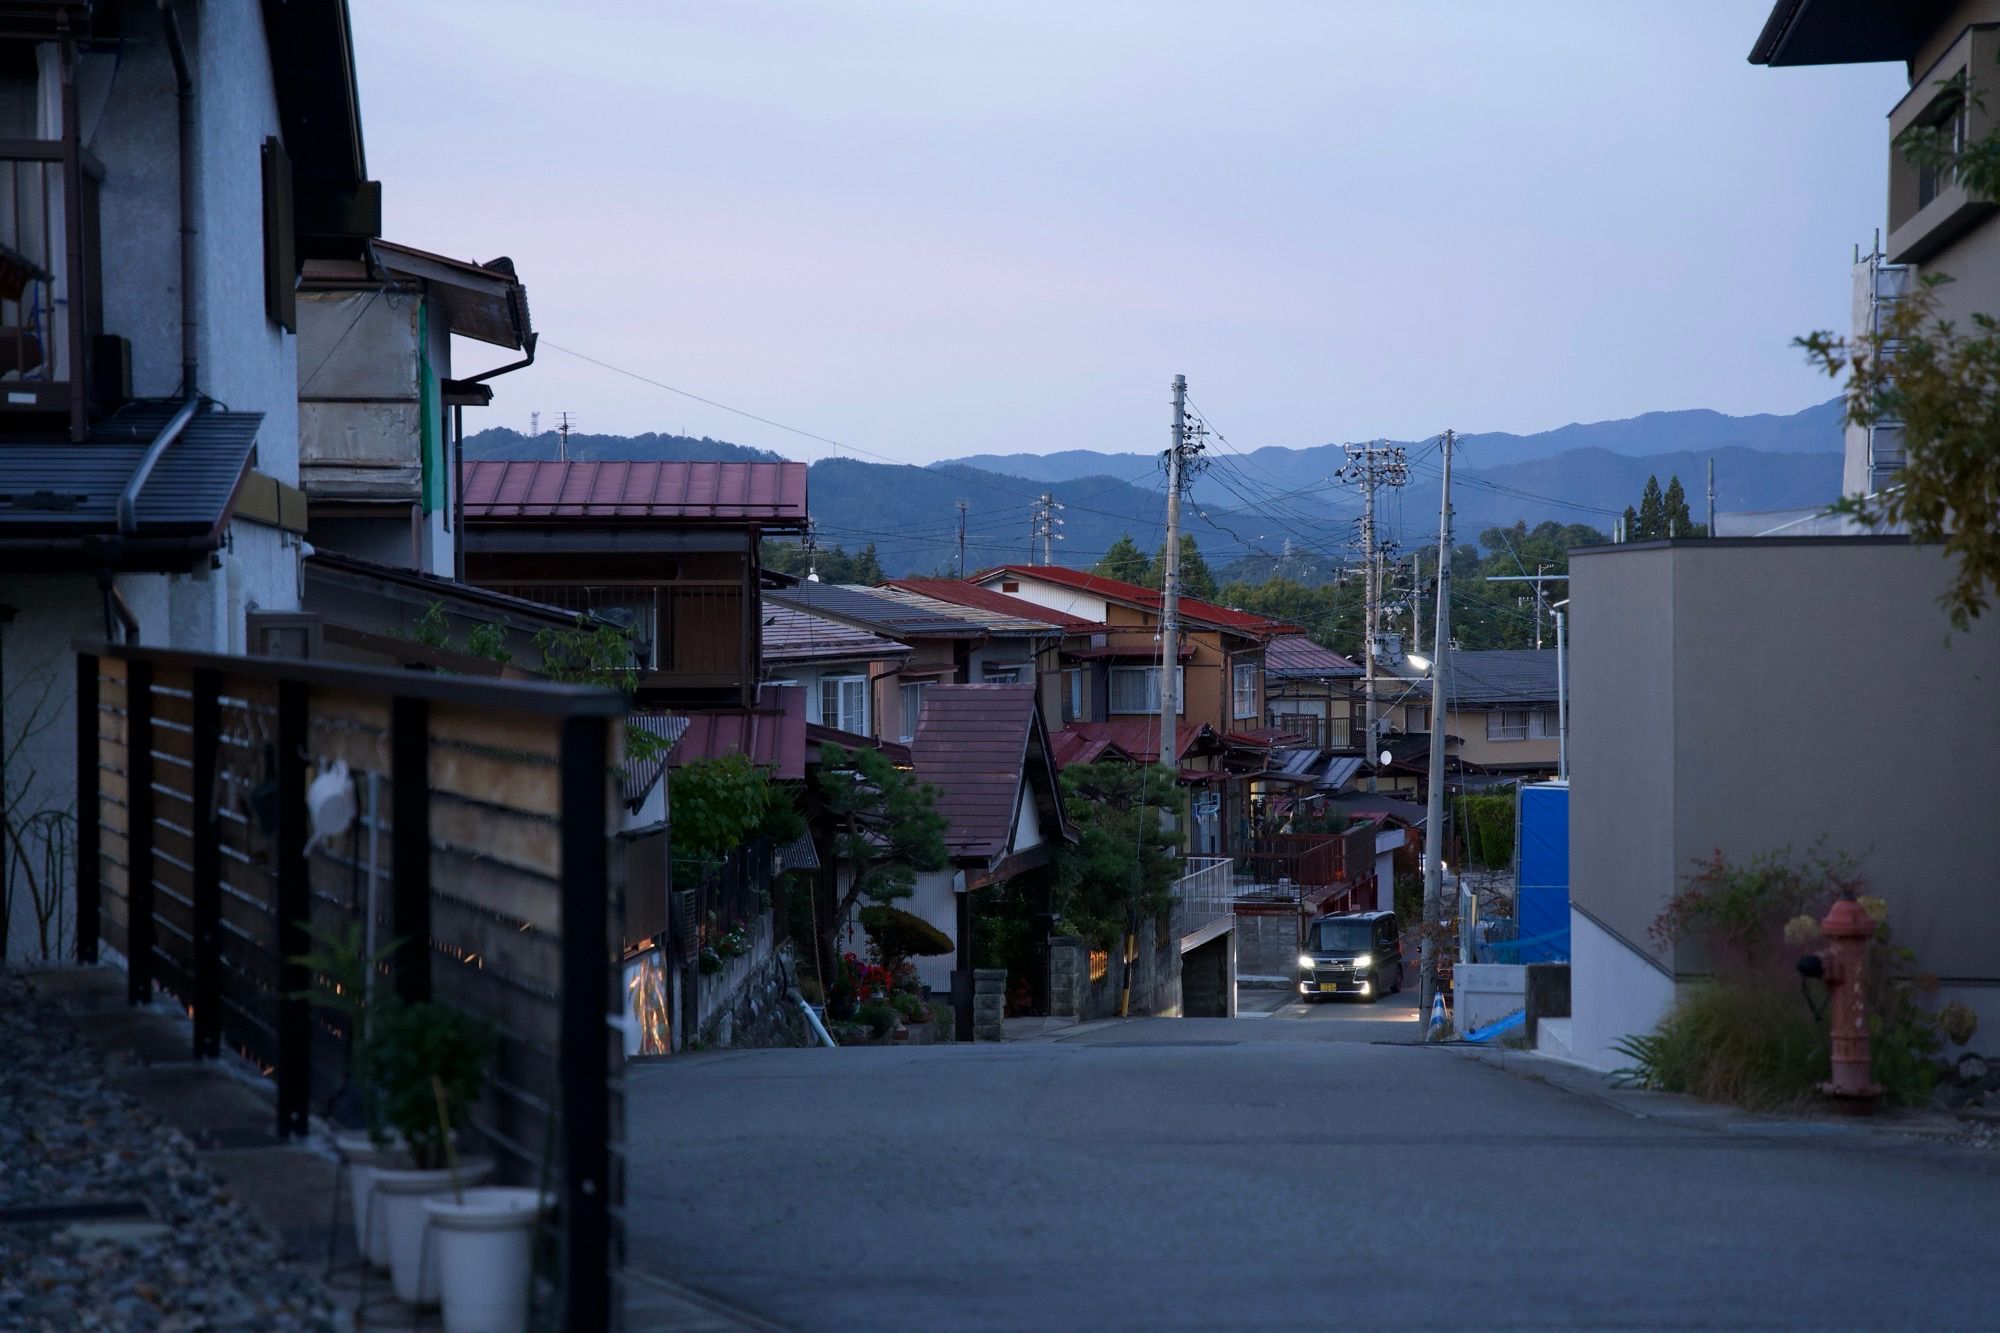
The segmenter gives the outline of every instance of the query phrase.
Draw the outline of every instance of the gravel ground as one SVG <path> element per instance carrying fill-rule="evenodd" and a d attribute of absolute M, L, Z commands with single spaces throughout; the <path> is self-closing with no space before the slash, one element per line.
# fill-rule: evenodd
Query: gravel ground
<path fill-rule="evenodd" d="M 188 1140 L 143 1111 L 107 1081 L 99 1059 L 83 1045 L 55 1006 L 37 996 L 23 976 L 0 974 L 0 1328 L 30 1330 L 333 1329 L 335 1308 L 318 1280 L 285 1263 L 279 1246 L 197 1161 Z M 7 1223 L 6 1212 L 27 1207 L 138 1200 L 145 1211 L 86 1223 Z"/>

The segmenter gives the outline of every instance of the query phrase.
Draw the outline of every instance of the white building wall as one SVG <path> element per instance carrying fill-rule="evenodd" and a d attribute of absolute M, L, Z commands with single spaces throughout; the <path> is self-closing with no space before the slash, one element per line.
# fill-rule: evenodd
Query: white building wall
<path fill-rule="evenodd" d="M 1607 1072 L 1631 1064 L 1631 1060 L 1613 1048 L 1621 1039 L 1655 1030 L 1672 1006 L 1676 992 L 1673 979 L 1578 910 L 1571 909 L 1571 989 L 1570 1056 L 1578 1062 Z"/>

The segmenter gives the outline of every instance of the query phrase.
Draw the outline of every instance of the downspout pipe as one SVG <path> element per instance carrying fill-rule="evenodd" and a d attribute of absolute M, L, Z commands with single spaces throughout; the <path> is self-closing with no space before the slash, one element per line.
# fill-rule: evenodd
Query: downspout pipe
<path fill-rule="evenodd" d="M 180 437 L 198 409 L 196 333 L 196 297 L 195 192 L 193 174 L 195 130 L 193 78 L 183 33 L 171 0 L 158 0 L 176 80 L 179 111 L 179 207 L 181 228 L 180 247 L 183 367 L 180 406 L 150 443 L 118 499 L 115 513 L 121 539 L 133 538 L 137 530 L 136 505 L 140 494 L 164 452 Z M 136 629 L 128 620 L 128 633 Z"/>

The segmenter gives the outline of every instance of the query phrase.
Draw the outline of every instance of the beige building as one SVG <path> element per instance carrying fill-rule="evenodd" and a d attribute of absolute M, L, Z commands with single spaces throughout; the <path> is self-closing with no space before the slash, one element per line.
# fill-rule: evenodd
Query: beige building
<path fill-rule="evenodd" d="M 1895 3 L 1849 3 L 1844 0 L 1778 0 L 1751 54 L 1752 63 L 1783 66 L 1899 61 L 1906 69 L 1909 91 L 1888 111 L 1882 151 L 1887 173 L 1887 226 L 1883 242 L 1855 260 L 1853 332 L 1858 337 L 1878 329 L 1884 316 L 1928 274 L 1945 274 L 1953 280 L 1940 291 L 1940 314 L 1963 325 L 1973 313 L 2000 314 L 2000 208 L 1970 193 L 1949 168 L 1918 166 L 1894 145 L 1912 127 L 1936 126 L 1949 144 L 1969 144 L 1991 135 L 2000 119 L 2000 0 L 1899 0 Z M 1888 485 L 1902 465 L 1902 429 L 1887 421 L 1872 428 L 1848 427 L 1842 493 L 1870 494 Z M 1817 516 L 1809 517 L 1816 531 L 1827 527 Z"/>

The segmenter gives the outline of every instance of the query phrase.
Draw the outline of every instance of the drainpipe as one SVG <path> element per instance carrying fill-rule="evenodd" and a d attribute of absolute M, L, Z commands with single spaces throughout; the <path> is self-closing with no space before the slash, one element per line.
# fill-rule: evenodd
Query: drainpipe
<path fill-rule="evenodd" d="M 182 403 L 148 446 L 117 501 L 116 512 L 120 540 L 131 539 L 137 532 L 136 505 L 140 494 L 164 452 L 180 437 L 200 405 L 197 387 L 195 197 L 193 166 L 195 131 L 193 79 L 184 38 L 172 0 L 157 0 L 175 73 L 179 112 L 178 149 L 183 374 L 181 383 Z M 137 641 L 138 624 L 106 570 L 99 578 L 106 602 L 107 628 L 114 613 L 124 624 L 129 641 Z"/>

